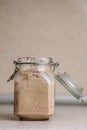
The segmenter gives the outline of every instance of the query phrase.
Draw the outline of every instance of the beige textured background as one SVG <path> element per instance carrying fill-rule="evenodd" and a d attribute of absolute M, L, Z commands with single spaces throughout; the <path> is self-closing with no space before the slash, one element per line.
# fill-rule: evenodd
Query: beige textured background
<path fill-rule="evenodd" d="M 23 56 L 37 56 L 41 57 L 45 56 L 48 57 L 52 57 L 61 64 L 57 71 L 63 72 L 65 71 L 72 75 L 73 78 L 78 81 L 79 84 L 84 87 L 85 93 L 87 93 L 87 0 L 0 0 L 0 93 L 12 93 L 13 91 L 13 81 L 12 81 L 8 83 L 6 81 L 13 71 L 14 67 L 12 62 L 15 58 Z M 57 93 L 60 94 L 68 94 L 68 93 L 59 83 L 57 87 Z"/>

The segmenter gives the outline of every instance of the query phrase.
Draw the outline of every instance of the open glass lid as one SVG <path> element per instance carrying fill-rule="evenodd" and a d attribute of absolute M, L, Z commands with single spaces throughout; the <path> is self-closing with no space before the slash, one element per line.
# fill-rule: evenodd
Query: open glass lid
<path fill-rule="evenodd" d="M 83 88 L 80 87 L 77 82 L 72 79 L 70 75 L 65 72 L 62 74 L 58 73 L 54 73 L 56 74 L 54 75 L 56 79 L 57 80 L 69 91 L 72 95 L 78 99 L 81 99 L 83 97 L 82 90 L 83 92 Z"/>

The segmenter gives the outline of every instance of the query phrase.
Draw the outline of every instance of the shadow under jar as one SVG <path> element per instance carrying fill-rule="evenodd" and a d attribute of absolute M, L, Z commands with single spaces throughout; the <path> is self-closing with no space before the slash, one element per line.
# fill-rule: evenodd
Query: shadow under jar
<path fill-rule="evenodd" d="M 49 119 L 51 115 L 55 114 L 54 113 L 55 106 L 54 89 L 54 78 L 62 84 L 72 95 L 78 99 L 82 99 L 83 94 L 82 93 L 83 88 L 80 87 L 67 73 L 62 73 L 64 74 L 54 72 L 55 68 L 60 64 L 58 62 L 54 63 L 52 58 L 40 58 L 26 57 L 18 58 L 18 60 L 16 61 L 14 61 L 15 67 L 16 67 L 15 70 L 11 76 L 8 80 L 9 81 L 13 79 L 14 79 L 14 114 L 17 115 L 20 119 L 35 120 L 42 120 Z"/>

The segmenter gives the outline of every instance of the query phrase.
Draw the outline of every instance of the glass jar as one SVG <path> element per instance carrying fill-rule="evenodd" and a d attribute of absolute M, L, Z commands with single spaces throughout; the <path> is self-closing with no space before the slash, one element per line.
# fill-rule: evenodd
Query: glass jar
<path fill-rule="evenodd" d="M 8 81 L 14 78 L 14 114 L 18 116 L 21 119 L 40 120 L 49 119 L 52 114 L 53 116 L 55 107 L 54 88 L 54 77 L 65 87 L 78 99 L 81 97 L 82 97 L 82 88 L 78 87 L 77 83 L 73 81 L 67 73 L 62 74 L 58 73 L 54 73 L 55 69 L 59 64 L 58 62 L 54 63 L 52 58 L 39 58 L 25 57 L 21 57 L 23 58 L 18 58 L 18 60 L 16 61 L 14 61 L 14 63 L 16 67 L 14 72 Z"/>

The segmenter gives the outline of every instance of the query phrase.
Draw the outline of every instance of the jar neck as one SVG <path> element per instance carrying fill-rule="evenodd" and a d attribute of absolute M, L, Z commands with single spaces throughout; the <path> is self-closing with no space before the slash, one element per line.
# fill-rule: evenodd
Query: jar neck
<path fill-rule="evenodd" d="M 41 71 L 47 71 L 52 72 L 53 70 L 52 66 L 48 65 L 40 65 L 26 64 L 22 64 L 24 65 L 19 65 L 18 67 L 20 71 L 28 71 L 32 70 Z"/>

